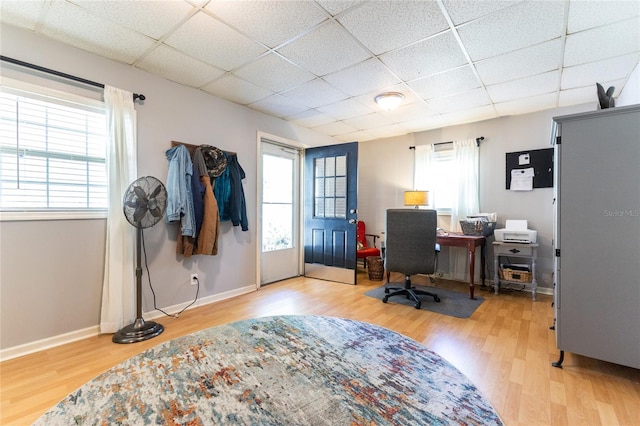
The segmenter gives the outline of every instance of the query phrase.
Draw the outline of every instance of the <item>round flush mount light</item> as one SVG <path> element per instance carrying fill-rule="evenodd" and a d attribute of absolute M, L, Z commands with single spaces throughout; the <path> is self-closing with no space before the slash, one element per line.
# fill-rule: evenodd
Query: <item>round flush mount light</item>
<path fill-rule="evenodd" d="M 378 95 L 374 97 L 375 102 L 382 108 L 388 111 L 390 111 L 398 107 L 404 98 L 404 94 L 397 92 L 386 92 Z"/>

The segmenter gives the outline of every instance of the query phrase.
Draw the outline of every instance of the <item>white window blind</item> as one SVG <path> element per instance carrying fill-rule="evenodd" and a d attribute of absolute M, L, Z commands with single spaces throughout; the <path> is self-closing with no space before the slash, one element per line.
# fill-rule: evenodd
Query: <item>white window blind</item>
<path fill-rule="evenodd" d="M 95 106 L 97 102 L 89 99 L 84 103 L 3 87 L 0 93 L 0 210 L 4 212 L 58 211 L 75 212 L 95 210 L 104 210 L 108 207 L 106 163 L 106 126 L 104 108 Z"/>

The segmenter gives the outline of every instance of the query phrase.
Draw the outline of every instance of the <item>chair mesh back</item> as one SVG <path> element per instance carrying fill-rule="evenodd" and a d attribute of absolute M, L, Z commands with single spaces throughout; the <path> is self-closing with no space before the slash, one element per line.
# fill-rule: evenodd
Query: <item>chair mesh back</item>
<path fill-rule="evenodd" d="M 435 210 L 407 209 L 388 209 L 387 213 L 386 226 L 386 240 L 385 269 L 389 271 L 400 272 L 406 275 L 425 274 L 431 274 L 435 272 L 435 265 L 436 253 L 435 249 L 436 241 L 437 214 Z"/>

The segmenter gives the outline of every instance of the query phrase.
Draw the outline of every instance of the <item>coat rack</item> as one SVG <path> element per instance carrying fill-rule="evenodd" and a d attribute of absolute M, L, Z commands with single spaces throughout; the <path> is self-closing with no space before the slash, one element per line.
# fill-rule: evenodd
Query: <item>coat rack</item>
<path fill-rule="evenodd" d="M 173 147 L 181 145 L 185 146 L 192 157 L 196 148 L 200 147 L 200 145 L 195 145 L 182 142 L 178 141 L 171 141 L 171 146 Z M 231 155 L 237 155 L 237 153 L 231 151 L 223 150 L 226 154 Z"/>

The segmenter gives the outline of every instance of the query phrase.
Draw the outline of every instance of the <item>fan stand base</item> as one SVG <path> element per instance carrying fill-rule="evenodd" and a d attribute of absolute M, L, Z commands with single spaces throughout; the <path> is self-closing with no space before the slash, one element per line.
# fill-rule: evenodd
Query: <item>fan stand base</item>
<path fill-rule="evenodd" d="M 137 318 L 134 323 L 123 328 L 113 335 L 112 340 L 115 343 L 134 343 L 147 340 L 157 336 L 164 331 L 164 327 L 160 324 L 151 321 L 146 322 L 141 318 Z"/>

